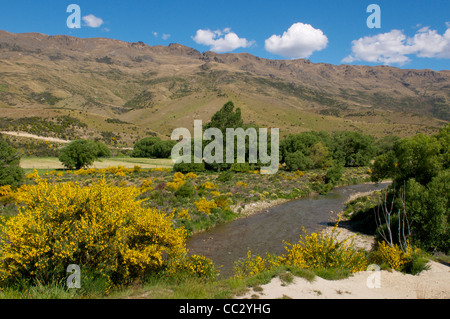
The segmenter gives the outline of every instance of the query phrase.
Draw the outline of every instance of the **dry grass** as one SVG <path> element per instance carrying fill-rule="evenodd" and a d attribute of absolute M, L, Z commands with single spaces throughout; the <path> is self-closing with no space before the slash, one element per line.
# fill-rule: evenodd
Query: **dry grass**
<path fill-rule="evenodd" d="M 158 167 L 169 168 L 173 165 L 171 159 L 159 159 L 139 158 L 117 157 L 116 158 L 100 159 L 94 162 L 92 167 L 97 168 L 105 168 L 113 166 L 123 166 L 129 168 L 133 168 L 136 164 L 142 168 L 154 168 Z M 63 169 L 64 167 L 59 160 L 55 157 L 40 158 L 34 157 L 25 157 L 21 159 L 21 167 L 25 169 Z"/>

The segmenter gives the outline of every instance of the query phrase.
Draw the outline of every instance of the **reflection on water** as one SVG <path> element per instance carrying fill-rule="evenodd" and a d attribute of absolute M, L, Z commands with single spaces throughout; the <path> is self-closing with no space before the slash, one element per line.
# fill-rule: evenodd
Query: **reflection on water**
<path fill-rule="evenodd" d="M 319 231 L 327 226 L 333 216 L 330 212 L 338 212 L 344 210 L 344 204 L 351 194 L 387 188 L 388 183 L 380 183 L 378 184 L 363 184 L 339 187 L 324 195 L 318 195 L 292 201 L 270 208 L 266 209 L 259 213 L 218 226 L 206 232 L 196 234 L 188 240 L 187 245 L 190 254 L 196 254 L 203 255 L 213 260 L 217 266 L 221 266 L 221 276 L 230 276 L 235 261 L 246 256 L 249 249 L 255 254 L 265 255 L 266 252 L 280 254 L 284 252 L 283 240 L 292 243 L 298 241 L 302 225 L 309 232 Z"/>

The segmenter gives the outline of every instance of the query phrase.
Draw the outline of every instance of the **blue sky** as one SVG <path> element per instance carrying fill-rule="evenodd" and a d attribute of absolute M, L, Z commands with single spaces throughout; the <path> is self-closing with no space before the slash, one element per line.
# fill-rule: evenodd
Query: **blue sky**
<path fill-rule="evenodd" d="M 198 0 L 158 1 L 146 0 L 115 1 L 83 0 L 55 0 L 51 1 L 33 0 L 1 1 L 0 29 L 15 33 L 38 32 L 50 35 L 63 34 L 79 37 L 105 37 L 131 42 L 142 41 L 150 45 L 167 45 L 171 43 L 179 43 L 196 49 L 202 52 L 212 50 L 220 53 L 229 52 L 246 52 L 260 57 L 274 59 L 307 58 L 314 62 L 341 64 L 391 65 L 396 67 L 421 69 L 428 68 L 436 70 L 450 69 L 450 0 L 417 0 L 413 1 L 393 0 L 327 0 L 307 1 L 299 0 L 277 1 L 255 0 L 248 1 L 222 0 L 208 1 Z M 77 4 L 81 9 L 81 29 L 69 29 L 66 22 L 70 14 L 66 11 L 68 4 Z M 381 10 L 381 28 L 369 28 L 366 22 L 371 13 L 365 12 L 369 4 L 377 4 Z"/>

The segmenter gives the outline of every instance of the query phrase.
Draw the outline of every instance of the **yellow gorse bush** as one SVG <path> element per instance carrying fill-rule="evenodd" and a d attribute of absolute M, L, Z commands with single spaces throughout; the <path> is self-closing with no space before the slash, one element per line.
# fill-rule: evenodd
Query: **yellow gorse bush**
<path fill-rule="evenodd" d="M 3 197 L 9 196 L 11 193 L 12 192 L 11 187 L 10 185 L 5 185 L 7 186 L 0 186 L 0 198 Z"/>
<path fill-rule="evenodd" d="M 194 172 L 190 172 L 186 174 L 185 177 L 185 178 L 190 179 L 196 179 L 198 178 L 197 174 L 193 173 Z"/>
<path fill-rule="evenodd" d="M 82 269 L 89 269 L 106 278 L 112 284 L 129 282 L 138 276 L 151 272 L 157 272 L 167 267 L 171 260 L 181 258 L 186 254 L 185 242 L 186 232 L 184 228 L 174 229 L 172 216 L 153 208 L 142 208 L 141 201 L 135 200 L 142 190 L 136 187 L 118 187 L 108 183 L 103 179 L 89 186 L 82 187 L 72 182 L 53 184 L 43 179 L 38 178 L 35 185 L 27 187 L 27 192 L 19 192 L 15 199 L 24 204 L 17 215 L 0 224 L 0 285 L 26 280 L 37 279 L 44 283 L 54 279 L 63 279 L 66 275 L 65 270 L 69 264 L 78 264 Z"/>
<path fill-rule="evenodd" d="M 238 181 L 236 184 L 237 187 L 242 186 L 240 187 L 247 188 L 248 186 L 248 184 L 244 182 Z"/>
<path fill-rule="evenodd" d="M 301 235 L 299 242 L 294 244 L 286 243 L 285 249 L 288 251 L 280 256 L 274 256 L 269 254 L 264 258 L 259 255 L 252 256 L 251 250 L 247 252 L 247 258 L 237 262 L 234 268 L 234 273 L 235 277 L 240 278 L 247 276 L 251 276 L 280 265 L 288 265 L 306 269 L 347 269 L 353 272 L 357 272 L 365 270 L 368 264 L 366 257 L 363 251 L 354 249 L 352 243 L 352 238 L 348 238 L 343 240 L 337 240 L 337 231 L 337 223 L 330 234 L 318 233 L 309 234 L 303 227 L 304 236 Z"/>
<path fill-rule="evenodd" d="M 379 242 L 376 250 L 374 254 L 376 261 L 380 264 L 384 262 L 388 264 L 390 268 L 398 271 L 402 271 L 405 264 L 411 260 L 413 254 L 418 253 L 419 249 L 417 247 L 410 245 L 408 241 L 406 251 L 405 253 L 397 244 L 391 245 L 387 244 L 384 240 L 383 242 Z"/>
<path fill-rule="evenodd" d="M 306 173 L 302 171 L 298 170 L 295 171 L 295 176 L 299 178 L 305 175 Z"/>
<path fill-rule="evenodd" d="M 141 183 L 140 187 L 142 191 L 142 192 L 146 192 L 154 190 L 153 189 L 153 181 L 151 180 L 144 179 Z"/>
<path fill-rule="evenodd" d="M 181 274 L 187 275 L 191 277 L 193 276 L 199 278 L 210 280 L 214 279 L 218 276 L 219 272 L 216 268 L 213 262 L 209 259 L 203 256 L 199 255 L 191 255 L 183 259 L 175 260 L 172 264 L 168 269 L 167 274 L 172 276 Z"/>
<path fill-rule="evenodd" d="M 216 208 L 217 208 L 217 205 L 215 201 L 214 200 L 210 201 L 204 198 L 194 202 L 195 205 L 198 210 L 199 211 L 208 215 L 211 213 L 211 209 Z"/>
<path fill-rule="evenodd" d="M 352 237 L 342 240 L 338 240 L 336 231 L 337 223 L 330 234 L 318 233 L 309 234 L 303 227 L 304 236 L 301 235 L 299 242 L 294 244 L 286 243 L 286 247 L 287 253 L 280 256 L 280 261 L 286 264 L 308 269 L 329 268 L 343 268 L 348 269 L 352 272 L 364 271 L 367 267 L 367 260 L 363 251 L 353 248 Z"/>
<path fill-rule="evenodd" d="M 200 188 L 207 189 L 217 189 L 218 187 L 217 185 L 211 182 L 207 181 L 206 182 L 201 184 L 200 187 Z"/>
<path fill-rule="evenodd" d="M 154 168 L 151 168 L 150 171 L 153 172 L 170 172 L 171 170 L 171 168 L 167 168 L 158 167 Z"/>
<path fill-rule="evenodd" d="M 168 182 L 166 187 L 171 190 L 174 191 L 178 190 L 182 185 L 184 185 L 186 177 L 183 173 L 179 172 L 176 172 L 173 177 L 173 178 L 172 182 Z"/>
<path fill-rule="evenodd" d="M 191 220 L 191 218 L 189 214 L 189 210 L 187 209 L 182 209 L 179 211 L 175 208 L 172 213 L 175 215 L 175 212 L 177 217 L 177 218 L 182 219 Z"/>
<path fill-rule="evenodd" d="M 235 262 L 234 272 L 234 276 L 239 279 L 242 279 L 248 276 L 253 276 L 258 274 L 275 266 L 280 264 L 277 257 L 269 254 L 264 258 L 259 255 L 253 256 L 250 250 L 247 253 L 247 258 L 242 259 Z"/>
<path fill-rule="evenodd" d="M 34 170 L 32 170 L 34 171 L 26 175 L 26 178 L 29 179 L 35 179 L 39 177 L 39 175 L 36 169 Z"/>
<path fill-rule="evenodd" d="M 82 176 L 85 175 L 93 175 L 98 174 L 102 175 L 106 173 L 110 173 L 117 176 L 122 176 L 122 177 L 135 172 L 139 172 L 143 170 L 139 165 L 136 165 L 132 168 L 128 168 L 124 166 L 120 165 L 118 166 L 112 166 L 105 168 L 82 168 L 73 172 L 73 174 Z M 29 177 L 32 178 L 36 178 L 34 177 Z"/>

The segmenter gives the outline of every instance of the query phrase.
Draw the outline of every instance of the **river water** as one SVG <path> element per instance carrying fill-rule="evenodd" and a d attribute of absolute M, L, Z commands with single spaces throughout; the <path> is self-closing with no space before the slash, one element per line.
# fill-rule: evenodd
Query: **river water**
<path fill-rule="evenodd" d="M 302 231 L 302 225 L 309 232 L 319 231 L 334 222 L 332 211 L 339 212 L 345 208 L 345 202 L 353 193 L 366 192 L 387 188 L 388 182 L 375 184 L 360 184 L 335 188 L 326 195 L 317 195 L 288 202 L 266 209 L 258 213 L 217 226 L 205 232 L 195 234 L 186 242 L 190 254 L 198 254 L 210 258 L 220 269 L 221 277 L 231 276 L 235 261 L 246 257 L 249 249 L 254 254 L 259 254 L 263 256 L 268 252 L 274 254 L 282 254 L 285 250 L 283 240 L 292 243 L 297 242 Z"/>

